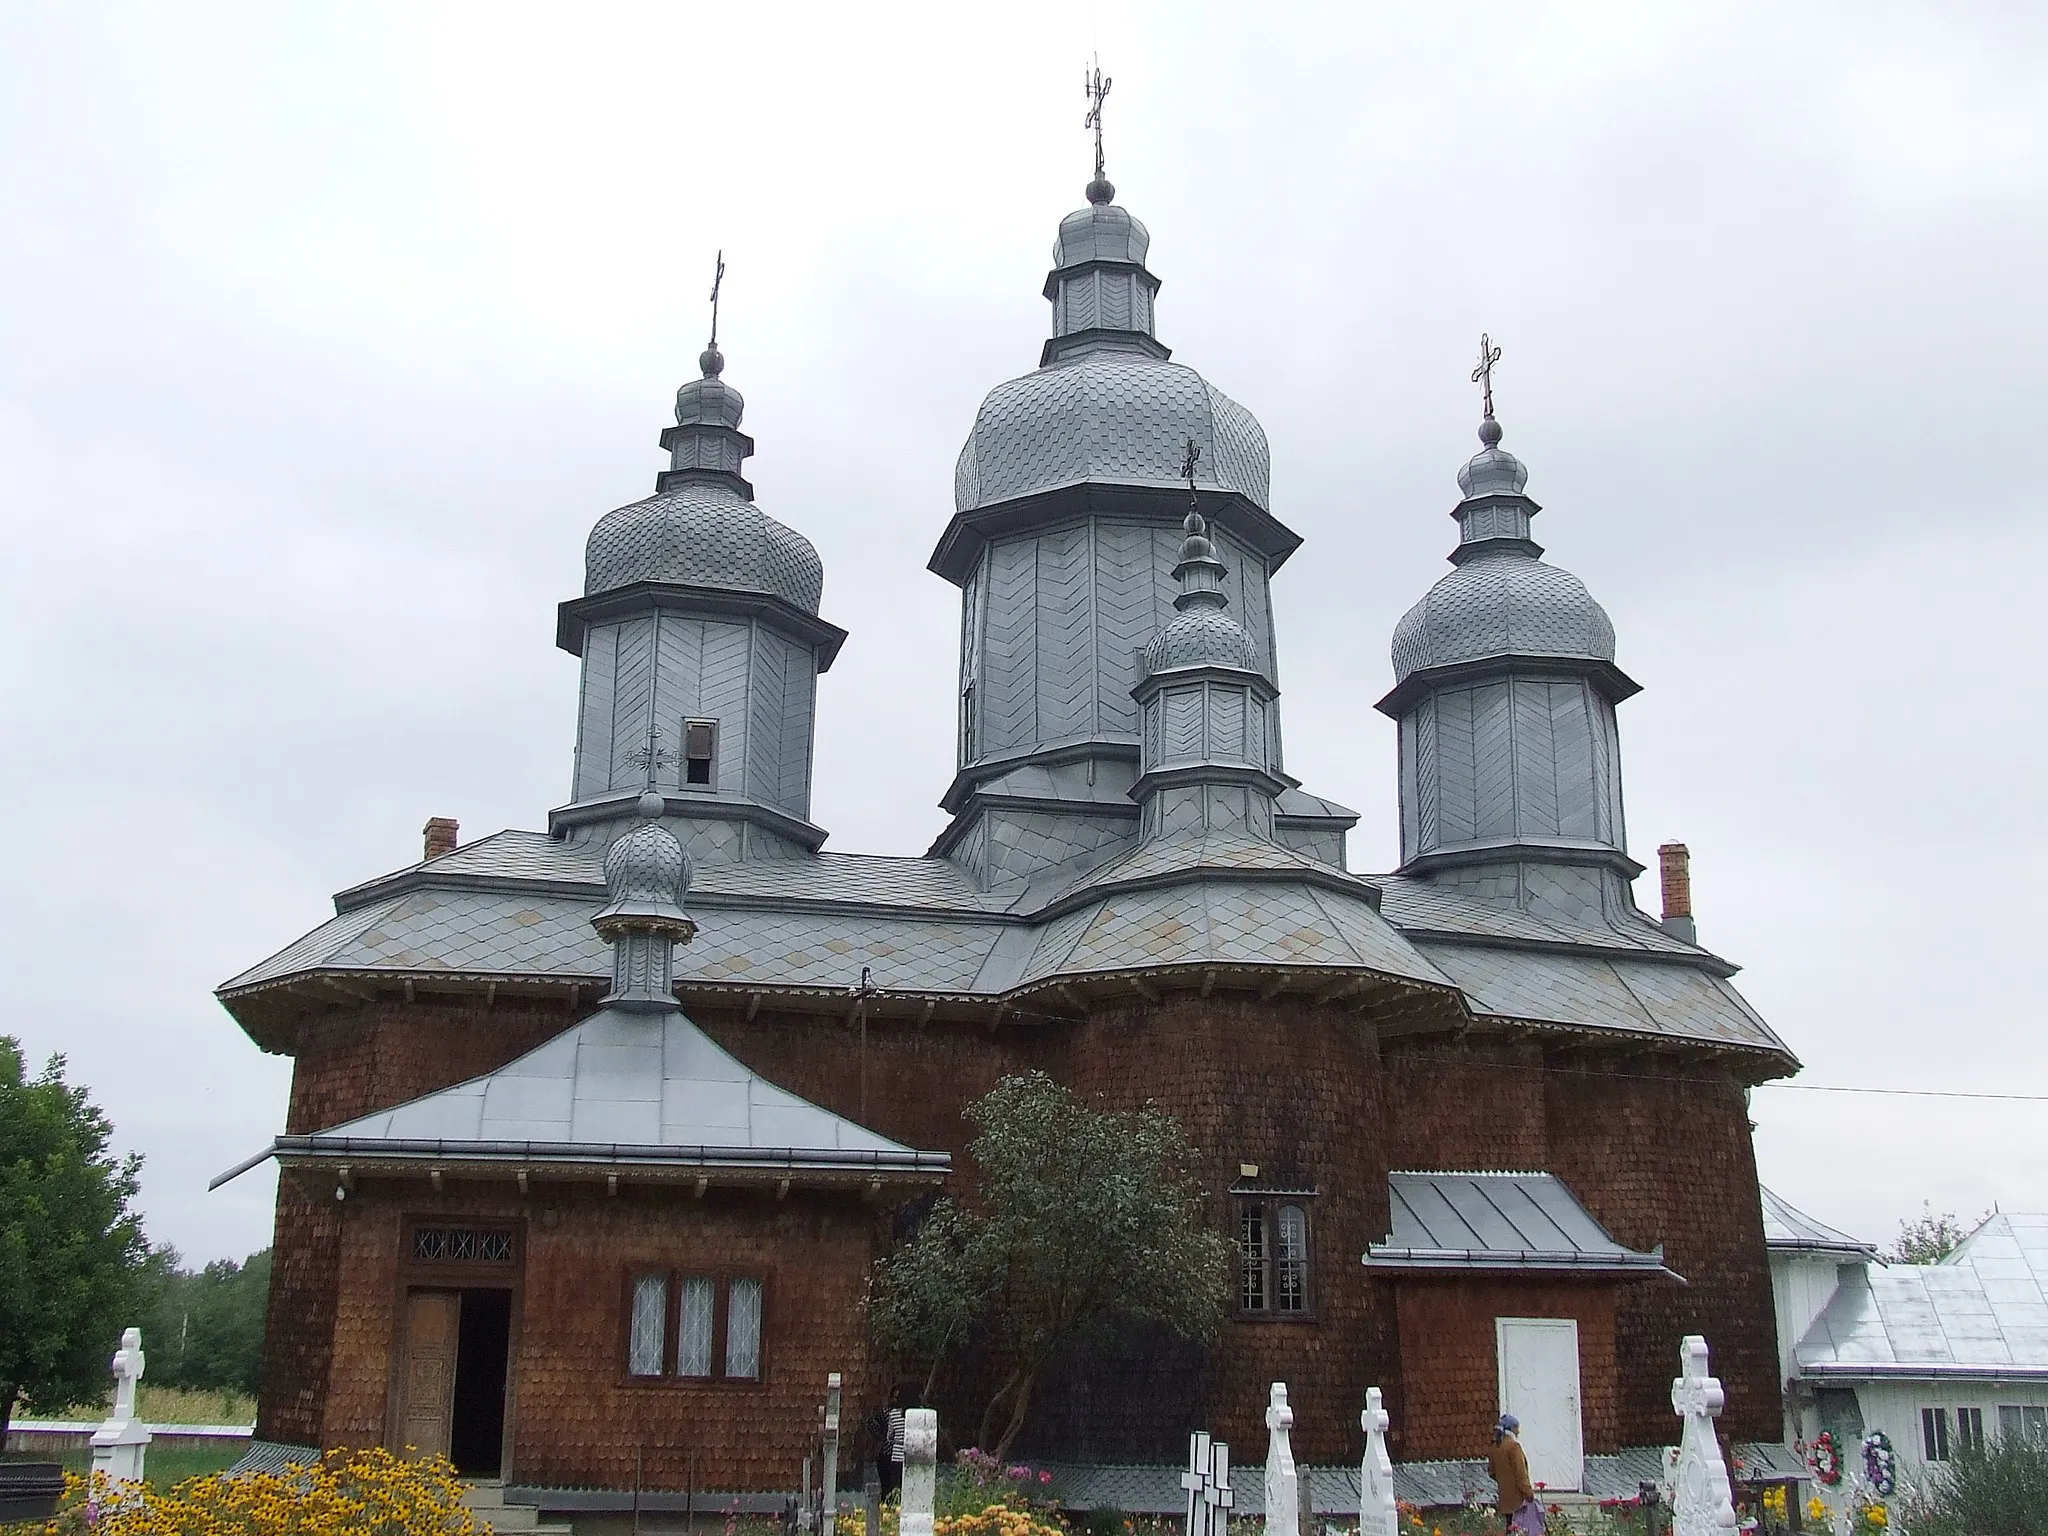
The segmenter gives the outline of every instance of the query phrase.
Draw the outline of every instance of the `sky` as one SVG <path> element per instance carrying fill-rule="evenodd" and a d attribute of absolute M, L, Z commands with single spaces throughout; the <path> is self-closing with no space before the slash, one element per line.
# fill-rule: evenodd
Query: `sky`
<path fill-rule="evenodd" d="M 1100 51 L 1110 179 L 1152 232 L 1162 340 L 1261 419 L 1273 447 L 1273 511 L 1307 541 L 1274 581 L 1288 766 L 1310 790 L 1358 808 L 1352 867 L 1382 871 L 1398 859 L 1387 640 L 1399 615 L 1447 568 L 1455 471 L 1476 447 L 1478 335 L 1501 344 L 1496 407 L 1543 508 L 1536 535 L 1608 608 L 1639 694 L 1621 709 L 1632 851 L 1689 843 L 1700 934 L 1821 1085 L 2048 1095 L 2040 968 L 2048 482 L 2038 462 L 2048 341 L 2048 8 L 1886 3 L 934 6 L 116 5 L 24 0 L 0 10 L 0 787 L 15 810 L 0 898 L 1 1030 L 67 1061 L 145 1164 L 147 1230 L 197 1262 L 267 1245 L 274 1174 L 204 1188 L 281 1128 L 290 1065 L 248 1042 L 211 991 L 324 919 L 334 891 L 417 859 L 426 817 L 538 829 L 568 792 L 576 661 L 553 647 L 554 605 L 580 590 L 582 540 L 603 512 L 651 492 L 674 388 L 695 373 L 715 252 L 725 251 L 724 377 L 745 392 L 758 500 L 820 548 L 827 617 L 852 635 L 821 687 L 814 816 L 841 850 L 921 853 L 950 773 L 958 594 L 924 565 L 951 512 L 952 464 L 984 392 L 1037 363 L 1049 245 L 1091 171 L 1081 72 Z M 2048 1209 L 2048 1105 L 1764 1088 L 1752 1100 L 1763 1179 L 1810 1213 L 1876 1241 L 1922 1210 Z"/>

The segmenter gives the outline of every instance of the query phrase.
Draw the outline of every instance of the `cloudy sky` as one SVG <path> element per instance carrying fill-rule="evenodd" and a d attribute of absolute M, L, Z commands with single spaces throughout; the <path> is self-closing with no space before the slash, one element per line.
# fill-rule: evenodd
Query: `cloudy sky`
<path fill-rule="evenodd" d="M 1153 233 L 1163 340 L 1261 417 L 1274 448 L 1274 510 L 1309 542 L 1276 581 L 1289 764 L 1310 789 L 1359 808 L 1353 866 L 1382 870 L 1396 857 L 1392 725 L 1376 714 L 1394 620 L 1446 568 L 1454 471 L 1475 446 L 1471 360 L 1482 328 L 1503 345 L 1498 411 L 1545 507 L 1537 534 L 1607 604 L 1641 695 L 1622 710 L 1633 851 L 1678 836 L 1694 849 L 1699 928 L 1820 1084 L 2048 1094 L 2040 941 L 2048 497 L 2038 460 L 2048 342 L 2048 10 L 2029 4 L 1090 6 L 146 6 L 48 0 L 0 13 L 0 702 L 13 830 L 0 894 L 1 1030 L 68 1058 L 146 1164 L 150 1233 L 203 1260 L 269 1241 L 268 1171 L 207 1196 L 203 1184 L 279 1129 L 289 1068 L 243 1038 L 210 989 L 322 920 L 332 891 L 416 858 L 425 817 L 536 828 L 567 794 L 576 667 L 551 641 L 594 519 L 651 489 L 672 390 L 695 370 L 714 251 L 727 253 L 726 376 L 746 393 L 759 499 L 821 548 L 828 616 L 853 635 L 822 687 L 815 814 L 844 850 L 921 852 L 950 770 L 955 593 L 923 565 L 949 514 L 952 461 L 985 389 L 1036 364 L 1049 240 L 1089 174 L 1080 73 L 1093 48 L 1110 76 L 1109 173 Z M 1764 1178 L 1813 1213 L 1877 1239 L 1914 1211 L 2048 1207 L 2042 1104 L 1762 1090 L 1754 1100 Z"/>

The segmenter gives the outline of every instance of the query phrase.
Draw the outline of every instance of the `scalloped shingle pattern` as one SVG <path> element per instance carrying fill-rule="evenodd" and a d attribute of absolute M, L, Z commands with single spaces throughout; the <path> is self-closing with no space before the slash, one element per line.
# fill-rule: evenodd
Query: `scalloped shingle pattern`
<path fill-rule="evenodd" d="M 690 483 L 610 512 L 594 527 L 586 546 L 586 595 L 594 595 L 647 581 L 764 593 L 784 599 L 806 613 L 817 614 L 822 596 L 822 563 L 807 539 L 769 516 L 733 488 L 713 482 Z"/>
<path fill-rule="evenodd" d="M 1077 356 L 997 386 L 984 401 L 956 471 L 956 509 L 965 512 L 1057 486 L 1088 480 L 1165 484 L 1180 482 L 1186 442 L 1192 438 L 1202 450 L 1199 484 L 1239 492 L 1264 510 L 1269 504 L 1270 455 L 1264 433 L 1253 416 L 1189 368 L 1134 351 L 1106 349 Z"/>
<path fill-rule="evenodd" d="M 1483 551 L 1443 577 L 1400 619 L 1393 636 L 1392 657 L 1397 683 L 1420 671 L 1493 656 L 1563 657 L 1613 662 L 1616 636 L 1607 614 L 1575 575 L 1515 550 Z"/>

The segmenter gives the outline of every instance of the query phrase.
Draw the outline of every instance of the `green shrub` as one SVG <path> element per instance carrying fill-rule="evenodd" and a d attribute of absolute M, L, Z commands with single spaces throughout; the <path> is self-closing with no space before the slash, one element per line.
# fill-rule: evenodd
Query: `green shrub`
<path fill-rule="evenodd" d="M 1127 1516 L 1123 1511 L 1112 1508 L 1099 1508 L 1089 1512 L 1081 1521 L 1081 1529 L 1085 1536 L 1125 1536 Z"/>
<path fill-rule="evenodd" d="M 1980 1449 L 1962 1446 L 1945 1468 L 1933 1470 L 1923 1490 L 1906 1500 L 1900 1523 L 1907 1536 L 2048 1536 L 2048 1434 L 2003 1434 Z"/>

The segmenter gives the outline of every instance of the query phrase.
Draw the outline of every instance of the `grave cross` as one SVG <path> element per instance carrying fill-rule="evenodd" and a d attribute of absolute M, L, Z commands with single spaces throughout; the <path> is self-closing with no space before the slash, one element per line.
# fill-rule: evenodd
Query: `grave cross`
<path fill-rule="evenodd" d="M 1265 1466 L 1265 1536 L 1300 1536 L 1300 1505 L 1298 1472 L 1291 1444 L 1291 1431 L 1294 1421 L 1285 1383 L 1274 1382 L 1270 1388 L 1268 1409 L 1265 1417 L 1269 1432 L 1269 1444 Z"/>
<path fill-rule="evenodd" d="M 1180 1482 L 1185 1492 L 1184 1536 L 1206 1536 L 1207 1521 L 1205 1496 L 1210 1460 L 1210 1436 L 1205 1432 L 1197 1431 L 1191 1434 L 1188 1467 L 1181 1475 Z"/>
<path fill-rule="evenodd" d="M 1230 1483 L 1230 1460 L 1228 1443 L 1216 1441 L 1211 1444 L 1211 1461 L 1205 1489 L 1205 1499 L 1208 1511 L 1207 1536 L 1229 1536 L 1230 1512 L 1234 1506 L 1235 1495 Z"/>
<path fill-rule="evenodd" d="M 1725 1392 L 1718 1379 L 1708 1374 L 1709 1352 L 1704 1337 L 1695 1335 L 1685 1337 L 1681 1346 L 1682 1374 L 1672 1382 L 1673 1411 L 1684 1420 L 1675 1473 L 1672 1536 L 1715 1536 L 1736 1529 L 1729 1479 L 1713 1423 L 1725 1406 Z"/>
<path fill-rule="evenodd" d="M 1360 1536 L 1398 1536 L 1398 1517 L 1392 1479 L 1392 1468 L 1385 1437 L 1390 1425 L 1390 1417 L 1384 1408 L 1381 1389 L 1375 1386 L 1368 1389 L 1365 1408 L 1361 1415 L 1361 1427 L 1365 1431 L 1366 1443 L 1360 1471 Z"/>
<path fill-rule="evenodd" d="M 112 1417 L 116 1420 L 129 1420 L 135 1417 L 137 1385 L 145 1374 L 146 1358 L 141 1346 L 140 1329 L 131 1327 L 123 1332 L 120 1350 L 112 1357 L 111 1368 L 116 1380 L 116 1393 Z"/>
<path fill-rule="evenodd" d="M 1491 419 L 1494 414 L 1491 385 L 1493 367 L 1501 359 L 1502 353 L 1499 347 L 1491 344 L 1489 336 L 1483 332 L 1478 364 L 1471 375 L 1471 381 L 1482 385 L 1484 418 Z"/>

